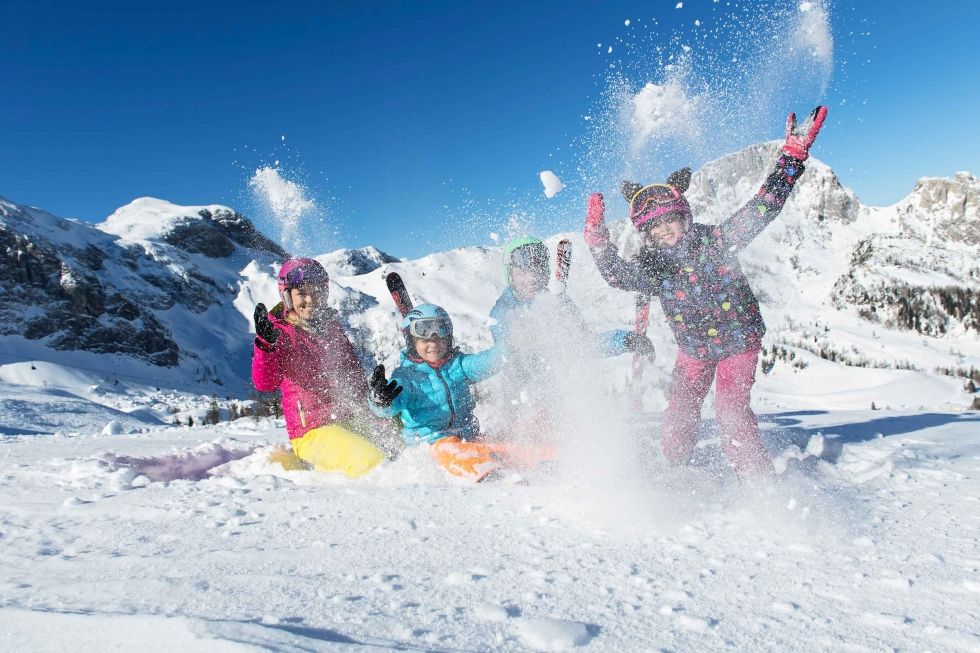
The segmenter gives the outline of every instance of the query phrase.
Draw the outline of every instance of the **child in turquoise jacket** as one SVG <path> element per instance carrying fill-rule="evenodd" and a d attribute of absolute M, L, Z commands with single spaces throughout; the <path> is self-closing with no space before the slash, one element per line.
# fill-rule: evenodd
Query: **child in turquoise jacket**
<path fill-rule="evenodd" d="M 476 405 L 470 386 L 489 378 L 499 369 L 502 357 L 500 349 L 495 347 L 476 354 L 464 354 L 453 346 L 453 324 L 445 310 L 433 304 L 422 304 L 412 309 L 403 320 L 402 327 L 407 347 L 401 352 L 400 365 L 392 373 L 390 381 L 386 380 L 384 366 L 376 366 L 371 379 L 371 408 L 377 415 L 398 420 L 402 427 L 402 436 L 409 445 L 429 444 L 434 457 L 450 474 L 478 481 L 498 467 L 492 446 L 475 440 L 480 434 L 479 422 L 473 412 Z"/>

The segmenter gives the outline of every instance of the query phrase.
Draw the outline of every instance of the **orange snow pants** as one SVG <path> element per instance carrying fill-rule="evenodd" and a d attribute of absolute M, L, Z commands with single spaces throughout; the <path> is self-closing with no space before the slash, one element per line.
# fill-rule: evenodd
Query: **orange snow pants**
<path fill-rule="evenodd" d="M 555 459 L 555 452 L 552 448 L 521 445 L 507 442 L 482 442 L 464 441 L 458 437 L 444 437 L 432 444 L 430 450 L 437 463 L 452 475 L 477 482 L 481 481 L 494 471 L 500 468 L 501 462 L 521 468 L 532 467 L 541 462 Z"/>

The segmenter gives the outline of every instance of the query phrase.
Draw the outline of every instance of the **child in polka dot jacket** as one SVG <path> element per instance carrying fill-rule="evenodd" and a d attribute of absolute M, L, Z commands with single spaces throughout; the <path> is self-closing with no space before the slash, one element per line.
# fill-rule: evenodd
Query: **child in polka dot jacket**
<path fill-rule="evenodd" d="M 702 404 L 713 379 L 716 383 L 716 413 L 721 432 L 722 447 L 739 477 L 772 476 L 775 470 L 759 434 L 757 419 L 750 406 L 750 394 L 765 327 L 757 301 L 739 264 L 738 255 L 779 213 L 802 172 L 809 150 L 824 121 L 827 109 L 819 105 L 799 127 L 792 112 L 787 119 L 786 139 L 774 169 L 754 198 L 720 225 L 712 226 L 693 222 L 690 208 L 684 196 L 692 175 L 687 167 L 671 175 L 666 184 L 639 185 L 624 181 L 623 191 L 630 203 L 630 219 L 643 238 L 643 248 L 630 262 L 620 257 L 604 223 L 604 202 L 601 193 L 590 196 L 584 236 L 602 275 L 612 287 L 659 297 L 679 347 L 663 421 L 662 450 L 668 461 L 686 464 L 694 451 Z"/>

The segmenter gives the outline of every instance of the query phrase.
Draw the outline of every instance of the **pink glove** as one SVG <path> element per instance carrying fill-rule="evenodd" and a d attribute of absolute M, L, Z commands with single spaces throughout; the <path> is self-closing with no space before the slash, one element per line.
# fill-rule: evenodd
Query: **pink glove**
<path fill-rule="evenodd" d="M 584 238 L 587 245 L 591 247 L 601 247 L 605 245 L 609 242 L 609 232 L 604 222 L 604 214 L 605 210 L 604 199 L 601 193 L 593 193 L 588 200 L 587 216 L 584 231 Z"/>
<path fill-rule="evenodd" d="M 782 152 L 802 161 L 807 159 L 809 155 L 808 151 L 820 130 L 827 114 L 827 107 L 818 105 L 801 125 L 797 125 L 795 113 L 791 112 L 787 119 L 785 144 L 781 148 Z"/>

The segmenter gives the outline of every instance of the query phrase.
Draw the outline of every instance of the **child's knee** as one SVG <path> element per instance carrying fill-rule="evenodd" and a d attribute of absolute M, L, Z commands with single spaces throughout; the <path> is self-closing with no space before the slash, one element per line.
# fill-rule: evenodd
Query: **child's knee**
<path fill-rule="evenodd" d="M 332 425 L 315 429 L 293 442 L 297 455 L 314 465 L 317 471 L 338 471 L 350 477 L 363 476 L 383 461 L 383 455 L 380 450 L 363 437 L 341 425 Z"/>

